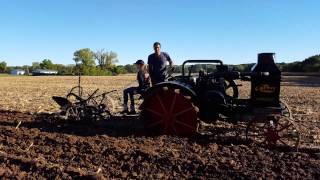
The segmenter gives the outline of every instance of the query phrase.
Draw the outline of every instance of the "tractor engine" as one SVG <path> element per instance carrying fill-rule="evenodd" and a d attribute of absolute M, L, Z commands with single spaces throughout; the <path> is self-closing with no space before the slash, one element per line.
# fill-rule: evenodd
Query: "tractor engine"
<path fill-rule="evenodd" d="M 223 111 L 222 110 L 224 105 L 226 105 L 225 84 L 225 79 L 223 78 L 217 78 L 212 74 L 208 74 L 202 73 L 200 70 L 199 75 L 200 76 L 196 79 L 196 83 L 194 89 L 194 90 L 198 97 L 198 101 L 197 105 L 199 106 L 199 117 L 202 121 L 210 123 L 213 122 L 218 119 L 219 115 L 219 112 Z"/>
<path fill-rule="evenodd" d="M 262 54 L 258 54 L 258 62 L 252 69 L 252 73 L 267 72 L 269 73 L 268 76 L 252 76 L 251 81 L 251 100 L 253 105 L 258 107 L 275 106 L 275 107 L 279 106 L 280 85 L 281 77 L 281 72 L 277 67 L 274 61 L 274 53 L 260 53 Z"/>

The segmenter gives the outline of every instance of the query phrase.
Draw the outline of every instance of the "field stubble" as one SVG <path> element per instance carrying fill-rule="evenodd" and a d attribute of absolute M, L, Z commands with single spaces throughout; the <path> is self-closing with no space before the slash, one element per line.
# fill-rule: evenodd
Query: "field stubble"
<path fill-rule="evenodd" d="M 57 112 L 59 109 L 58 105 L 50 98 L 53 96 L 60 96 L 64 97 L 69 92 L 72 87 L 77 86 L 78 78 L 74 76 L 70 76 L 62 77 L 58 76 L 52 77 L 17 77 L 12 76 L 8 77 L 0 77 L 0 84 L 1 85 L 0 92 L 0 105 L 1 109 L 8 110 L 17 110 L 21 112 L 30 112 L 34 113 L 45 112 Z M 122 90 L 126 87 L 130 85 L 136 85 L 135 81 L 135 76 L 127 75 L 129 76 L 119 76 L 113 77 L 109 76 L 105 77 L 82 77 L 81 84 L 84 89 L 84 93 L 88 94 L 99 88 L 99 92 L 109 91 L 114 90 L 119 90 L 119 92 L 111 94 L 116 101 L 122 94 Z"/>
<path fill-rule="evenodd" d="M 80 125 L 75 125 L 71 127 L 64 127 L 60 125 L 54 126 L 42 120 L 47 117 L 36 117 L 32 114 L 43 112 L 58 112 L 58 106 L 51 100 L 51 96 L 64 96 L 72 87 L 77 85 L 77 77 L 0 77 L 0 142 L 0 177 L 11 177 L 40 179 L 45 178 L 88 178 L 103 179 L 103 177 L 124 178 L 155 178 L 160 179 L 169 178 L 237 178 L 300 178 L 315 179 L 319 177 L 320 173 L 319 131 L 320 127 L 320 78 L 285 77 L 282 85 L 281 96 L 291 107 L 295 121 L 303 133 L 302 142 L 303 147 L 300 153 L 282 149 L 270 149 L 254 145 L 250 145 L 238 141 L 232 137 L 206 136 L 187 138 L 163 136 L 153 137 L 137 137 L 129 136 L 115 137 L 103 133 L 104 129 L 100 127 L 84 127 Z M 136 85 L 134 76 L 118 76 L 114 77 L 83 77 L 82 85 L 88 92 L 92 92 L 98 87 L 101 91 L 107 91 L 115 89 L 119 90 L 118 94 L 112 96 L 116 101 L 124 88 L 130 85 Z M 240 89 L 240 97 L 249 97 L 249 84 L 244 82 Z M 221 124 L 215 128 L 228 129 L 229 125 Z M 95 134 L 82 134 L 90 131 L 99 132 Z"/>

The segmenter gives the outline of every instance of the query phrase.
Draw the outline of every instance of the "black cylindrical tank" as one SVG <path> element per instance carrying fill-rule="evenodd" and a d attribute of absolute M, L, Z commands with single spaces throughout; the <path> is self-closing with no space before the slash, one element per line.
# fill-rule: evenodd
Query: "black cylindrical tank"
<path fill-rule="evenodd" d="M 253 74 L 251 82 L 251 99 L 254 106 L 262 107 L 269 106 L 279 106 L 280 85 L 281 77 L 281 72 L 278 68 L 275 63 L 275 53 L 262 53 L 258 54 L 258 60 L 257 64 L 254 65 L 252 69 L 252 74 Z M 269 75 L 262 75 L 261 76 L 262 72 L 268 72 Z"/>

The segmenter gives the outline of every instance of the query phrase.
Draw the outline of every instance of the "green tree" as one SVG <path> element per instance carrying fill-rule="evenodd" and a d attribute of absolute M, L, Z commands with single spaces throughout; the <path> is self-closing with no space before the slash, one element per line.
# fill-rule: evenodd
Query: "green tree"
<path fill-rule="evenodd" d="M 38 62 L 32 62 L 31 70 L 39 69 L 40 67 L 40 63 Z"/>
<path fill-rule="evenodd" d="M 66 65 L 64 70 L 63 73 L 60 74 L 67 75 L 71 75 L 75 74 L 76 70 L 75 69 L 75 65 L 71 64 L 67 65 Z"/>
<path fill-rule="evenodd" d="M 302 72 L 302 68 L 303 66 L 302 62 L 296 61 L 294 62 L 285 64 L 284 66 L 283 64 L 282 71 L 287 72 Z"/>
<path fill-rule="evenodd" d="M 45 69 L 53 69 L 54 65 L 50 59 L 45 59 L 39 64 L 40 66 L 40 68 Z"/>
<path fill-rule="evenodd" d="M 112 51 L 109 52 L 104 50 L 105 49 L 100 49 L 102 50 L 97 50 L 94 54 L 95 59 L 98 61 L 98 64 L 101 69 L 106 69 L 110 70 L 115 67 L 115 63 L 119 62 L 118 61 L 117 57 L 117 53 L 116 53 Z"/>
<path fill-rule="evenodd" d="M 0 62 L 0 73 L 5 73 L 7 68 L 7 63 L 5 61 L 1 61 L 3 62 Z"/>
<path fill-rule="evenodd" d="M 251 69 L 254 65 L 254 63 L 249 63 L 251 64 L 242 64 L 234 65 L 233 68 L 238 71 L 243 72 L 247 72 L 251 71 Z"/>
<path fill-rule="evenodd" d="M 74 52 L 74 58 L 72 58 L 76 61 L 74 62 L 81 62 L 84 68 L 91 67 L 95 66 L 94 55 L 94 53 L 88 48 L 83 48 L 85 49 L 81 49 Z"/>
<path fill-rule="evenodd" d="M 114 66 L 114 67 L 112 71 L 115 75 L 122 74 L 126 74 L 127 72 L 125 68 L 123 67 L 125 66 L 120 65 L 118 66 Z"/>
<path fill-rule="evenodd" d="M 310 57 L 306 59 L 302 62 L 302 71 L 309 72 L 320 72 L 320 55 L 317 55 Z"/>
<path fill-rule="evenodd" d="M 124 68 L 127 72 L 128 73 L 136 73 L 137 71 L 136 66 L 132 64 L 128 64 L 124 66 Z"/>
<path fill-rule="evenodd" d="M 5 73 L 10 74 L 11 72 L 14 68 L 9 66 L 7 66 L 6 69 Z"/>

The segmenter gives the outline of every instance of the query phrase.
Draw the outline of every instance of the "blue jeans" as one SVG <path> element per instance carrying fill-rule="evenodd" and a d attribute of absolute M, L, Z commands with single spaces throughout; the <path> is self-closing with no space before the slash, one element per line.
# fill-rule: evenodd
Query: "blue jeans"
<path fill-rule="evenodd" d="M 123 92 L 124 106 L 127 107 L 128 101 L 128 97 L 130 97 L 130 104 L 131 110 L 134 110 L 134 95 L 139 94 L 140 94 L 138 88 L 139 87 L 130 87 L 126 89 L 125 88 Z"/>

